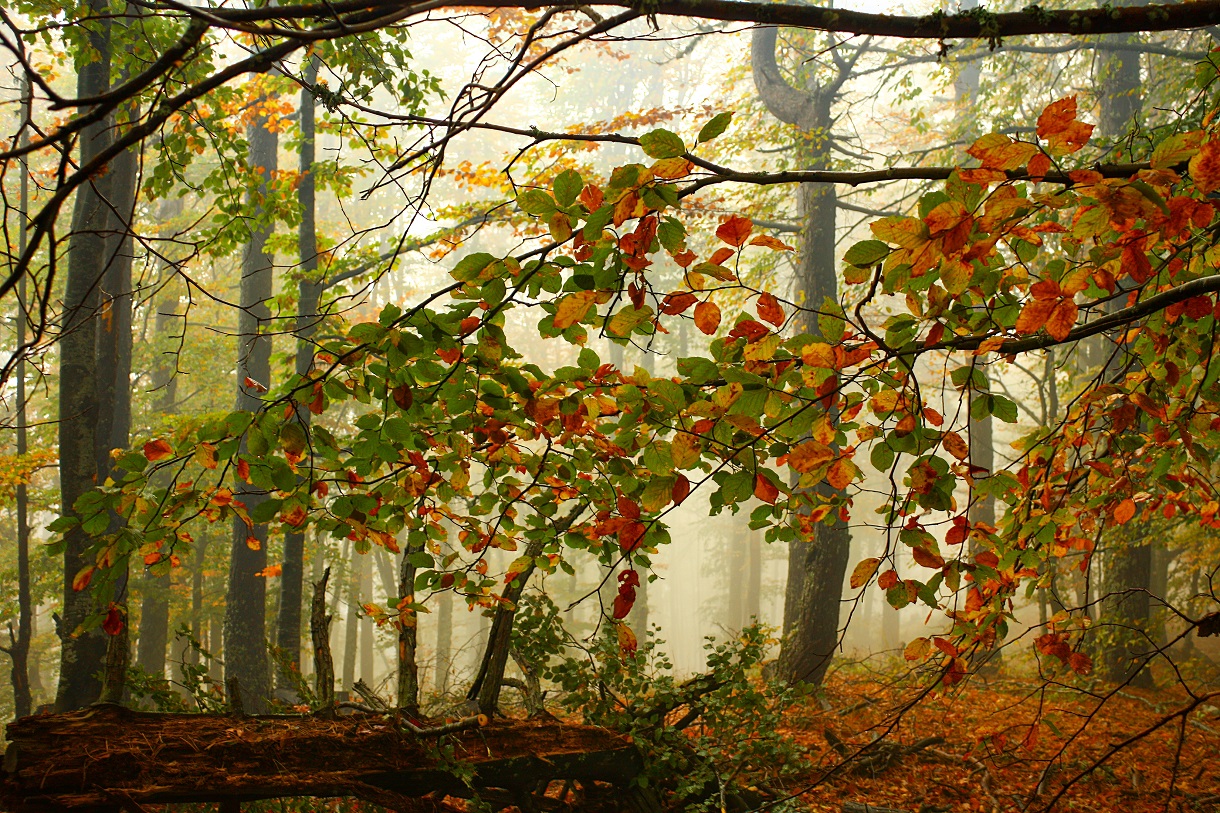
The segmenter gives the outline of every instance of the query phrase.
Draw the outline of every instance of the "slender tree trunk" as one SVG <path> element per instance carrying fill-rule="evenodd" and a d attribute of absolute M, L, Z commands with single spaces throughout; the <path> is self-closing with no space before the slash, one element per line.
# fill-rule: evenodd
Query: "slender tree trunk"
<path fill-rule="evenodd" d="M 29 548 L 28 489 L 24 481 L 19 481 L 16 489 L 18 598 L 18 621 L 16 633 L 10 628 L 11 683 L 13 688 L 16 718 L 25 717 L 32 713 L 33 706 L 29 669 L 29 653 L 33 621 Z M 25 379 L 27 368 L 23 351 L 16 368 L 16 449 L 19 459 L 27 455 L 27 397 Z M 29 207 L 29 182 L 27 157 L 20 158 L 20 206 L 18 232 L 18 256 L 24 255 L 27 247 L 27 223 Z M 24 276 L 18 282 L 17 344 L 20 348 L 26 341 L 26 281 Z M 30 118 L 31 92 L 28 79 L 23 82 L 22 94 L 23 116 L 26 121 Z M 23 128 L 19 143 L 23 148 L 28 142 L 28 131 Z"/>
<path fill-rule="evenodd" d="M 350 693 L 357 677 L 356 670 L 359 642 L 359 618 L 362 599 L 360 593 L 361 571 L 370 554 L 361 554 L 353 550 L 353 560 L 349 565 L 347 588 L 346 616 L 342 673 L 342 691 Z"/>
<path fill-rule="evenodd" d="M 375 673 L 375 662 L 374 655 L 376 630 L 373 618 L 362 612 L 360 620 L 360 647 L 359 656 L 360 660 L 359 673 L 361 679 L 371 686 L 376 686 Z M 373 557 L 371 552 L 363 557 L 360 572 L 360 587 L 362 602 L 374 602 L 373 573 Z"/>
<path fill-rule="evenodd" d="M 436 690 L 437 694 L 443 697 L 447 694 L 451 669 L 453 624 L 453 596 L 452 591 L 441 591 L 437 596 L 438 608 L 437 606 L 435 681 Z"/>
<path fill-rule="evenodd" d="M 247 711 L 264 711 L 272 689 L 266 631 L 266 579 L 258 574 L 267 567 L 267 525 L 257 525 L 252 529 L 234 518 L 230 565 L 224 620 L 226 686 L 233 677 L 238 679 Z M 263 406 L 259 393 L 248 381 L 270 388 L 271 337 L 267 332 L 271 316 L 268 304 L 273 292 L 273 257 L 265 248 L 272 231 L 271 223 L 254 222 L 242 261 L 238 326 L 237 409 L 256 412 Z M 252 216 L 266 217 L 263 202 L 269 193 L 268 183 L 277 166 L 278 135 L 267 128 L 265 117 L 259 116 L 248 126 L 249 167 L 259 175 L 261 182 L 249 201 Z M 267 497 L 239 479 L 237 494 L 251 512 Z"/>
<path fill-rule="evenodd" d="M 143 672 L 160 677 L 164 675 L 166 664 L 166 653 L 169 640 L 169 601 L 172 584 L 172 570 L 163 564 L 159 567 L 146 569 L 141 587 L 142 597 L 137 644 L 136 664 Z M 154 362 L 151 379 L 152 389 L 158 393 L 155 410 L 165 416 L 176 412 L 176 348 L 169 347 L 175 338 L 174 331 L 179 321 L 177 287 L 166 284 L 165 293 L 158 305 L 154 323 L 154 335 L 158 354 Z M 181 214 L 182 207 L 181 198 L 166 198 L 160 208 L 160 217 L 163 223 L 170 223 Z M 169 229 L 162 232 L 163 239 L 170 236 Z"/>
<path fill-rule="evenodd" d="M 418 632 L 418 614 L 412 609 L 403 609 L 397 620 L 398 637 L 397 648 L 398 673 L 397 678 L 397 706 L 412 713 L 419 709 L 420 691 L 417 658 Z M 412 546 L 408 545 L 403 550 L 403 555 L 400 562 L 400 577 L 397 592 L 399 601 L 414 601 L 414 586 L 416 575 L 416 567 L 411 561 Z"/>
<path fill-rule="evenodd" d="M 748 554 L 748 574 L 745 587 L 744 612 L 743 625 L 754 624 L 761 614 L 762 543 L 761 532 L 751 531 L 747 542 Z"/>
<path fill-rule="evenodd" d="M 316 104 L 311 90 L 317 79 L 319 59 L 312 57 L 306 68 L 299 106 L 301 139 L 298 195 L 301 208 L 301 221 L 298 229 L 299 277 L 298 314 L 295 331 L 296 338 L 295 373 L 302 378 L 308 376 L 312 368 L 314 352 L 311 338 L 317 327 L 321 286 L 317 279 L 318 258 L 316 224 L 316 181 L 314 173 L 316 127 L 315 122 Z M 285 534 L 280 584 L 281 590 L 277 634 L 277 646 L 292 666 L 300 668 L 305 536 L 303 532 L 292 531 Z M 311 416 L 310 410 L 297 408 L 297 418 L 308 428 Z M 312 394 L 307 392 L 304 397 L 311 398 Z"/>
<path fill-rule="evenodd" d="M 839 643 L 839 622 L 844 579 L 850 553 L 849 527 L 836 516 L 832 521 L 817 523 L 807 538 L 790 544 L 783 627 L 784 637 L 778 663 L 778 673 L 787 681 L 820 684 Z M 768 110 L 781 120 L 798 126 L 806 135 L 798 149 L 798 165 L 811 169 L 825 167 L 829 159 L 833 103 L 837 85 L 812 85 L 798 90 L 784 79 L 776 63 L 777 28 L 759 28 L 753 35 L 751 52 L 755 85 Z M 835 236 L 837 201 L 835 186 L 828 184 L 802 184 L 798 191 L 798 210 L 804 224 L 799 246 L 797 292 L 807 311 L 799 327 L 813 335 L 820 335 L 815 312 L 827 298 L 838 301 Z M 828 500 L 832 495 L 827 484 L 823 483 L 821 497 Z M 839 83 L 846 75 L 841 67 Z"/>
<path fill-rule="evenodd" d="M 1100 609 L 1110 632 L 1103 658 L 1106 678 L 1116 682 L 1131 681 L 1135 686 L 1152 687 L 1152 675 L 1144 667 L 1154 646 L 1148 635 L 1150 608 L 1149 588 L 1152 570 L 1152 552 L 1144 534 L 1138 530 L 1138 522 L 1129 533 L 1110 532 L 1106 540 L 1103 564 L 1105 577 L 1104 596 Z M 1100 135 L 1118 142 L 1142 117 L 1141 55 L 1135 51 L 1111 51 L 1097 56 L 1101 95 Z M 1133 34 L 1112 36 L 1120 43 L 1139 36 Z M 1120 2 L 1119 5 L 1143 5 L 1142 2 Z M 1129 160 L 1130 154 L 1115 156 L 1121 160 Z M 1102 375 L 1108 379 L 1110 370 L 1103 370 Z M 1114 308 L 1122 305 L 1115 299 Z"/>
<path fill-rule="evenodd" d="M 76 500 L 99 482 L 96 456 L 99 372 L 96 355 L 96 326 L 102 279 L 105 273 L 108 175 L 101 175 L 82 185 L 76 193 L 68 251 L 62 327 L 59 343 L 59 437 L 61 512 L 71 516 Z M 81 631 L 80 627 L 93 608 L 91 592 L 73 590 L 73 581 L 81 570 L 94 563 L 87 554 L 91 540 L 79 525 L 64 534 L 62 617 L 59 624 L 61 658 L 56 707 L 61 712 L 83 707 L 98 699 L 101 687 L 98 677 L 103 667 L 107 642 L 101 630 Z M 104 93 L 109 88 L 110 40 L 106 4 L 92 0 L 88 7 L 95 20 L 87 38 L 95 56 L 78 59 L 77 96 L 90 97 Z M 100 121 L 81 130 L 79 164 L 86 164 L 108 145 L 110 121 Z"/>
<path fill-rule="evenodd" d="M 107 238 L 107 268 L 102 281 L 101 317 L 97 324 L 97 358 L 99 382 L 98 427 L 95 437 L 98 473 L 105 478 L 113 472 L 112 450 L 124 450 L 129 446 L 131 421 L 132 315 L 133 223 L 137 191 L 138 149 L 132 146 L 119 154 L 110 165 L 109 208 L 110 233 Z M 127 609 L 128 564 L 124 559 L 114 590 L 113 602 L 125 622 L 108 640 L 107 665 L 102 700 L 120 703 L 130 655 L 130 628 Z M 110 531 L 117 532 L 124 522 L 116 513 L 111 515 Z M 129 121 L 138 118 L 138 109 L 130 109 Z"/>

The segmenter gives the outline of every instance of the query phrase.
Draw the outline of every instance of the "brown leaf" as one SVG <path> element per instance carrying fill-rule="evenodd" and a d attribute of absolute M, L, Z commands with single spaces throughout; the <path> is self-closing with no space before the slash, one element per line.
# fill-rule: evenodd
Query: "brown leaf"
<path fill-rule="evenodd" d="M 784 312 L 777 300 L 770 292 L 763 292 L 759 297 L 757 305 L 757 312 L 760 318 L 778 327 L 783 325 L 785 318 Z"/>

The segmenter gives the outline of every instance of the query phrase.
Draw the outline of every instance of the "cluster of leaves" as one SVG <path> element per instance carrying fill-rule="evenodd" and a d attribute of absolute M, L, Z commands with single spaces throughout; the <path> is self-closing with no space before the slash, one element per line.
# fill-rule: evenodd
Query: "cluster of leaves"
<path fill-rule="evenodd" d="M 1209 365 L 1216 311 L 1212 295 L 1203 292 L 1129 318 L 1115 348 L 1133 362 L 1075 400 L 1062 425 L 1028 437 L 1016 472 L 973 471 L 966 441 L 921 395 L 913 366 L 923 353 L 948 353 L 952 380 L 974 417 L 1016 421 L 1016 405 L 992 389 L 979 363 L 988 354 L 1011 356 L 1084 336 L 1118 304 L 1132 307 L 1210 276 L 1215 263 L 1210 192 L 1220 185 L 1220 141 L 1206 129 L 1166 135 L 1147 167 L 1122 178 L 1071 165 L 1091 134 L 1066 98 L 1040 114 L 1035 142 L 992 133 L 969 149 L 982 166 L 955 171 L 942 190 L 923 196 L 917 216 L 882 218 L 845 256 L 845 281 L 857 294 L 852 313 L 829 297 L 810 318 L 793 318 L 804 308 L 743 287 L 736 269 L 748 252 L 789 249 L 742 217 L 729 217 L 714 231 L 719 247 L 703 260 L 689 247 L 680 205 L 682 183 L 697 171 L 687 144 L 666 129 L 645 134 L 639 145 L 652 162 L 623 165 L 602 186 L 566 169 L 547 188 L 522 191 L 516 205 L 548 232 L 552 241 L 518 257 L 471 253 L 452 268 L 454 283 L 406 312 L 396 305 L 319 347 L 313 372 L 276 390 L 259 414 L 235 412 L 121 458 L 122 476 L 75 506 L 88 530 L 101 535 L 111 510 L 128 521 L 96 551 L 101 569 L 134 554 L 169 564 L 196 516 L 303 529 L 396 551 L 404 539 L 420 592 L 451 588 L 488 607 L 502 600 L 498 588 L 538 570 L 570 569 L 575 554 L 642 567 L 668 538 L 664 516 L 696 487 L 706 488 L 713 513 L 758 498 L 750 523 L 775 541 L 806 539 L 818 522 L 847 519 L 858 448 L 896 487 L 885 517 L 925 573 L 902 578 L 879 559 L 863 562 L 852 578 L 858 588 L 875 580 L 895 608 L 920 601 L 953 619 L 953 633 L 907 653 L 921 659 L 940 652 L 947 682 L 962 676 L 969 648 L 1003 633 L 1016 588 L 1037 585 L 1046 563 L 1071 551 L 1089 551 L 1101 529 L 1131 520 L 1138 510 L 1189 511 L 1217 520 L 1203 448 L 1220 441 L 1220 365 Z M 616 369 L 586 345 L 593 330 L 618 343 L 648 339 L 687 319 L 712 339 L 707 354 L 678 359 L 676 377 Z M 537 334 L 579 347 L 577 364 L 547 371 L 523 358 L 506 333 L 508 313 L 528 308 L 538 313 Z M 970 521 L 954 494 L 965 483 L 975 499 L 993 495 L 1011 507 L 1000 528 Z M 716 300 L 723 290 L 746 291 L 754 308 L 727 325 Z M 875 327 L 862 314 L 881 295 L 906 307 Z M 357 414 L 346 430 L 300 419 L 343 407 Z M 235 478 L 270 496 L 251 511 L 232 495 Z M 502 577 L 488 573 L 488 549 L 519 552 Z M 444 520 L 458 526 L 465 555 L 441 550 Z M 713 140 L 730 124 L 727 113 L 706 122 L 697 141 Z M 614 615 L 626 616 L 636 584 L 627 576 Z M 661 269 L 678 269 L 679 287 L 657 289 Z M 406 598 L 384 614 L 398 618 L 419 608 Z M 790 325 L 811 322 L 818 333 L 791 335 Z M 1043 649 L 1085 669 L 1061 646 Z"/>

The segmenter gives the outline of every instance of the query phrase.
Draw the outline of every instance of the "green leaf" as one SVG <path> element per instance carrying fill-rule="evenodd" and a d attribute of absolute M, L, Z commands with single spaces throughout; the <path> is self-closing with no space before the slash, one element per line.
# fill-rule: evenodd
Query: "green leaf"
<path fill-rule="evenodd" d="M 864 268 L 870 268 L 885 258 L 891 251 L 891 247 L 881 240 L 867 240 L 854 244 L 845 254 L 843 260 L 846 264 Z"/>
<path fill-rule="evenodd" d="M 545 191 L 538 189 L 527 189 L 518 195 L 516 201 L 519 208 L 526 213 L 535 216 L 548 216 L 557 210 L 556 201 Z"/>
<path fill-rule="evenodd" d="M 606 204 L 589 216 L 583 228 L 583 236 L 585 240 L 593 241 L 600 237 L 602 232 L 608 224 L 612 221 L 614 207 L 610 204 Z"/>
<path fill-rule="evenodd" d="M 699 133 L 697 139 L 699 143 L 707 142 L 714 139 L 724 133 L 730 123 L 733 116 L 733 112 L 722 112 L 704 124 Z"/>
<path fill-rule="evenodd" d="M 497 259 L 494 255 L 484 252 L 480 252 L 465 256 L 459 261 L 451 272 L 451 276 L 457 281 L 464 282 L 475 280 L 492 263 Z"/>
<path fill-rule="evenodd" d="M 686 152 L 686 148 L 680 137 L 666 129 L 656 129 L 640 137 L 640 146 L 646 154 L 653 158 L 660 159 L 671 158 L 680 156 Z"/>
<path fill-rule="evenodd" d="M 560 173 L 554 180 L 552 186 L 554 193 L 555 199 L 561 207 L 571 206 L 579 195 L 583 187 L 583 180 L 580 174 L 573 170 L 569 169 Z"/>
<path fill-rule="evenodd" d="M 846 333 L 846 324 L 841 306 L 832 298 L 826 297 L 817 318 L 818 328 L 822 338 L 831 343 L 841 342 Z"/>

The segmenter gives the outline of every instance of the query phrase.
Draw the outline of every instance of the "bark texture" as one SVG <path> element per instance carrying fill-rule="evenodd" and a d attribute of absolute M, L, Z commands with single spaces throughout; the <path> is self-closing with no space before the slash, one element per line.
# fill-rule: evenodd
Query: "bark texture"
<path fill-rule="evenodd" d="M 301 221 L 298 228 L 299 279 L 298 286 L 298 314 L 294 332 L 297 340 L 295 359 L 295 373 L 303 378 L 312 371 L 314 352 L 312 337 L 319 323 L 318 307 L 322 285 L 317 280 L 318 259 L 316 221 L 316 179 L 313 170 L 316 152 L 316 103 L 311 90 L 317 79 L 319 60 L 313 56 L 306 67 L 299 107 L 301 137 L 298 192 L 301 211 Z M 299 668 L 300 663 L 305 543 L 304 533 L 294 531 L 285 534 L 280 582 L 281 592 L 276 631 L 276 645 L 292 666 Z M 298 407 L 296 416 L 308 429 L 312 412 Z M 304 390 L 301 395 L 308 400 L 313 394 Z"/>
<path fill-rule="evenodd" d="M 433 738 L 398 729 L 391 717 L 361 715 L 332 719 L 303 716 L 252 717 L 140 713 L 114 706 L 99 706 L 73 714 L 31 717 L 9 725 L 0 804 L 14 813 L 113 809 L 117 804 L 137 811 L 147 804 L 217 802 L 226 803 L 297 796 L 356 797 L 398 811 L 422 810 L 415 798 L 428 794 L 467 796 L 485 787 L 529 794 L 538 783 L 554 779 L 595 780 L 626 786 L 643 768 L 633 744 L 604 729 L 539 721 L 498 723 L 446 735 L 445 750 L 473 770 L 469 785 L 454 775 Z"/>
<path fill-rule="evenodd" d="M 58 427 L 61 511 L 71 516 L 76 499 L 97 485 L 98 372 L 96 350 L 96 326 L 101 296 L 101 283 L 106 271 L 106 231 L 109 225 L 107 201 L 109 178 L 104 174 L 85 183 L 76 191 L 67 259 L 67 270 L 63 297 L 64 311 L 59 342 L 59 404 Z M 79 525 L 64 534 L 62 615 L 58 623 L 61 642 L 60 675 L 55 707 L 61 711 L 77 709 L 97 700 L 101 688 L 99 677 L 105 659 L 106 641 L 100 628 L 85 632 L 79 629 L 93 608 L 91 593 L 73 590 L 73 580 L 83 568 L 93 563 L 86 554 L 92 540 Z M 87 35 L 94 54 L 78 60 L 77 96 L 86 98 L 104 93 L 109 87 L 110 63 L 110 38 L 104 3 L 94 0 L 88 5 L 95 21 Z M 80 164 L 86 164 L 109 146 L 109 119 L 83 128 L 80 140 Z"/>
<path fill-rule="evenodd" d="M 790 544 L 783 627 L 784 637 L 778 664 L 779 675 L 790 682 L 821 683 L 839 642 L 839 621 L 843 584 L 850 551 L 850 535 L 846 523 L 818 523 L 810 538 Z M 776 117 L 803 130 L 803 140 L 797 151 L 801 168 L 824 168 L 828 162 L 832 123 L 832 103 L 850 68 L 842 68 L 838 82 L 796 89 L 781 73 L 776 58 L 777 28 L 760 28 L 753 33 L 751 57 L 755 85 L 767 109 Z M 801 184 L 798 190 L 798 211 L 804 224 L 799 243 L 797 298 L 807 309 L 800 328 L 816 336 L 819 332 L 815 312 L 828 297 L 837 301 L 837 276 L 835 262 L 836 189 L 830 184 Z"/>
<path fill-rule="evenodd" d="M 260 175 L 260 184 L 249 201 L 254 220 L 242 260 L 238 324 L 237 409 L 257 412 L 263 406 L 258 386 L 270 388 L 271 337 L 268 332 L 271 314 L 267 303 L 273 292 L 273 258 L 265 247 L 273 228 L 262 219 L 269 178 L 277 168 L 278 135 L 267 129 L 265 117 L 257 117 L 247 131 L 250 167 Z M 265 708 L 271 687 L 266 628 L 266 578 L 256 575 L 267 567 L 267 526 L 257 525 L 250 529 L 239 519 L 234 519 L 227 597 L 224 618 L 224 656 L 226 685 L 237 677 L 247 709 L 257 712 Z M 251 512 L 267 497 L 239 479 L 237 494 Z"/>

